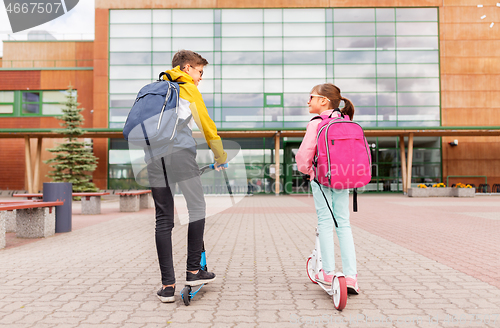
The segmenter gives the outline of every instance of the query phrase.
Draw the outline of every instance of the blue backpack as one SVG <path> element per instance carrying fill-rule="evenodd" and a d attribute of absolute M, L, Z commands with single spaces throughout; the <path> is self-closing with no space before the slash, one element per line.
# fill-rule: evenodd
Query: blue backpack
<path fill-rule="evenodd" d="M 140 90 L 132 107 L 129 113 L 123 129 L 124 138 L 134 147 L 138 147 L 143 148 L 146 154 L 146 162 L 152 158 L 165 155 L 168 146 L 173 145 L 180 130 L 185 127 L 190 120 L 192 115 L 184 120 L 180 120 L 178 116 L 179 100 L 179 85 L 185 82 L 173 82 L 169 74 L 162 72 L 159 76 L 159 80 L 145 86 Z M 161 79 L 165 74 L 170 81 Z"/>

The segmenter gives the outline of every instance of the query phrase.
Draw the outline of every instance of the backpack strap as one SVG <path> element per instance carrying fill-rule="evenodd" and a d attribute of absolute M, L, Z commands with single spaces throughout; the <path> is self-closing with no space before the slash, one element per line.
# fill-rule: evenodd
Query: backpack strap
<path fill-rule="evenodd" d="M 357 188 L 354 188 L 353 191 L 353 211 L 356 212 L 358 211 L 357 196 Z"/>
<path fill-rule="evenodd" d="M 165 76 L 167 76 L 168 81 L 173 82 L 179 84 L 184 84 L 187 82 L 179 82 L 172 80 L 172 78 L 169 74 L 165 72 L 161 72 L 159 75 L 159 77 L 158 81 L 166 80 L 162 77 Z"/>
<path fill-rule="evenodd" d="M 327 117 L 325 116 L 327 115 L 320 115 L 313 117 L 310 121 L 317 119 L 321 119 L 322 120 L 326 118 L 332 118 L 332 116 L 335 112 L 339 112 L 341 115 L 343 119 L 344 116 L 340 110 L 341 109 L 337 108 L 333 110 L 331 114 Z"/>
<path fill-rule="evenodd" d="M 332 216 L 335 226 L 336 227 L 338 228 L 338 226 L 337 222 L 335 218 L 332 210 L 324 193 L 321 184 L 317 181 L 316 177 L 313 181 L 317 183 L 321 191 L 326 203 L 329 210 Z"/>
<path fill-rule="evenodd" d="M 191 113 L 182 123 L 178 125 L 178 129 L 180 130 L 184 128 L 189 123 L 193 116 L 192 115 Z"/>
<path fill-rule="evenodd" d="M 168 81 L 173 82 L 174 82 L 172 78 L 169 73 L 163 72 L 162 71 L 159 75 L 159 77 L 158 81 L 165 80 L 167 80 L 162 77 L 166 76 L 168 80 Z"/>
<path fill-rule="evenodd" d="M 162 157 L 162 164 L 165 165 L 165 164 L 169 166 L 171 165 L 171 162 L 173 151 L 174 142 L 172 142 L 172 143 L 168 145 L 166 156 Z M 177 125 L 177 127 L 178 131 L 179 131 L 186 127 L 192 117 L 192 114 L 191 114 L 180 124 Z M 166 162 L 165 163 L 164 158 L 166 158 Z"/>
<path fill-rule="evenodd" d="M 337 112 L 340 113 L 341 117 L 344 118 L 344 116 L 340 110 L 341 109 L 337 108 L 333 110 L 329 117 L 332 118 L 330 117 L 334 114 L 333 113 Z"/>
<path fill-rule="evenodd" d="M 158 81 L 160 81 L 164 80 L 163 77 L 164 76 L 168 74 L 165 72 L 161 72 L 159 75 Z"/>

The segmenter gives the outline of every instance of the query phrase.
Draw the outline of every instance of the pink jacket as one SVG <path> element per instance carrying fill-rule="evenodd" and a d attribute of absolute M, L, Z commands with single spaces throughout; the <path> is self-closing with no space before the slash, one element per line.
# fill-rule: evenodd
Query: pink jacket
<path fill-rule="evenodd" d="M 321 122 L 319 118 L 308 123 L 305 136 L 295 157 L 298 169 L 302 173 L 310 175 L 310 180 L 314 179 L 315 175 L 312 164 L 314 156 L 316 152 L 316 145 L 317 131 L 318 127 Z M 321 113 L 321 115 L 330 115 L 333 110 L 326 110 Z"/>

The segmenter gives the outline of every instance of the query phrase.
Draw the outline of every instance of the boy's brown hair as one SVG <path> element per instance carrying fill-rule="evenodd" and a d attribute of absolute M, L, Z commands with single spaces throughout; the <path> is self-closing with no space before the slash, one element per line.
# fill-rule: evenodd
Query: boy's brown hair
<path fill-rule="evenodd" d="M 173 56 L 172 63 L 172 67 L 174 68 L 179 65 L 181 70 L 188 64 L 194 67 L 197 66 L 205 66 L 209 64 L 208 61 L 199 54 L 195 52 L 188 50 L 180 50 Z"/>
<path fill-rule="evenodd" d="M 329 108 L 334 109 L 339 107 L 340 101 L 344 101 L 344 106 L 341 110 L 341 114 L 348 115 L 351 120 L 353 120 L 355 110 L 354 106 L 350 100 L 341 96 L 341 92 L 338 87 L 330 83 L 325 83 L 320 85 L 316 85 L 312 90 L 312 92 L 316 92 L 317 94 L 325 97 L 330 100 L 329 104 Z"/>

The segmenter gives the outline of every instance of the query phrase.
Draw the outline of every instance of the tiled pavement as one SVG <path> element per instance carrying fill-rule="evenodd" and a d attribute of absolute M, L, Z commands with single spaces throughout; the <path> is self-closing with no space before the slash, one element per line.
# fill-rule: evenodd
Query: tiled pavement
<path fill-rule="evenodd" d="M 361 295 L 349 296 L 347 307 L 341 313 L 335 310 L 329 296 L 318 286 L 310 283 L 305 271 L 305 263 L 314 246 L 314 232 L 316 218 L 311 198 L 306 196 L 255 196 L 245 198 L 234 207 L 208 218 L 205 236 L 209 268 L 218 274 L 218 279 L 200 290 L 187 308 L 182 302 L 178 293 L 183 285 L 186 250 L 186 225 L 177 224 L 173 234 L 174 258 L 178 282 L 176 303 L 161 304 L 154 294 L 160 285 L 159 272 L 154 243 L 154 210 L 144 210 L 134 214 L 118 213 L 118 203 L 112 203 L 101 219 L 74 215 L 74 222 L 80 222 L 74 231 L 27 244 L 0 250 L 0 327 L 321 327 L 500 327 L 500 259 L 500 197 L 476 197 L 472 199 L 413 199 L 400 195 L 360 195 L 359 211 L 351 216 L 356 247 Z"/>

